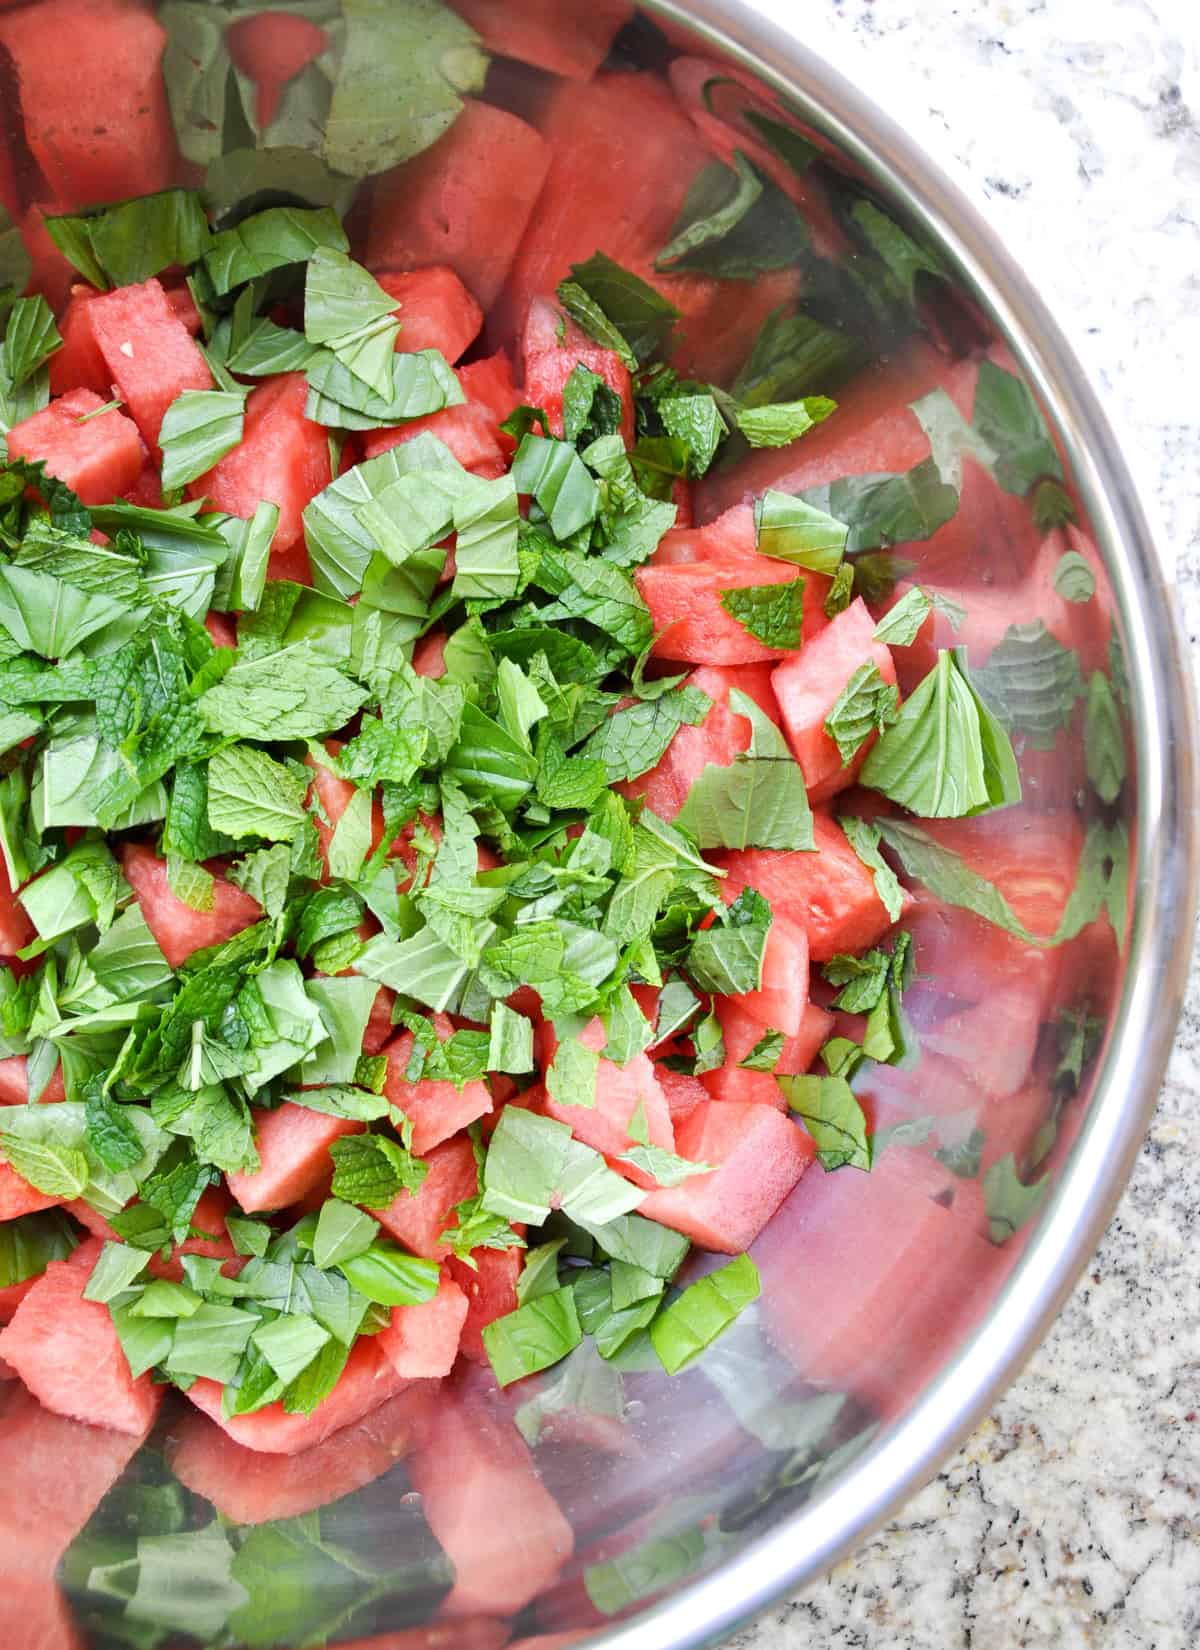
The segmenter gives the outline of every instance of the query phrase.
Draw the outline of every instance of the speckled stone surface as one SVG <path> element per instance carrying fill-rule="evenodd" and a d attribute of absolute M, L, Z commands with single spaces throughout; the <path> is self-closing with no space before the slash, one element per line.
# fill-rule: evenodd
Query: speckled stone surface
<path fill-rule="evenodd" d="M 894 1522 L 831 1575 L 732 1640 L 730 1650 L 1180 1650 L 1200 1644 L 1200 973 L 1194 971 L 1184 1019 L 1156 1118 L 1127 1192 L 1092 1267 L 1026 1372 L 964 1448 Z M 938 156 L 965 165 L 1010 243 L 1033 250 L 1033 268 L 1109 397 L 1114 417 L 1140 451 L 1141 471 L 1164 524 L 1167 562 L 1176 560 L 1184 623 L 1200 663 L 1200 5 L 1194 0 L 760 0 L 763 9 L 803 22 L 807 39 L 852 76 L 886 90 L 890 111 L 902 120 L 913 113 Z"/>

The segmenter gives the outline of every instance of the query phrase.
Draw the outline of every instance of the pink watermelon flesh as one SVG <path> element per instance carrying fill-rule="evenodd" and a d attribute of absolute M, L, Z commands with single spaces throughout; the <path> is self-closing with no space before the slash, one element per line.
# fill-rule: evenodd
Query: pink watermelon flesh
<path fill-rule="evenodd" d="M 807 933 L 811 961 L 823 963 L 839 953 L 861 953 L 882 938 L 892 923 L 876 892 L 872 874 L 858 859 L 840 827 L 819 808 L 813 813 L 815 852 L 787 852 L 772 850 L 731 851 L 717 856 L 717 861 L 728 872 L 721 889 L 723 898 L 730 904 L 745 887 L 753 887 L 767 899 L 775 913 L 789 918 Z"/>
<path fill-rule="evenodd" d="M 720 604 L 723 592 L 731 589 L 793 582 L 798 572 L 790 564 L 755 553 L 725 560 L 661 565 L 651 563 L 635 569 L 637 588 L 650 611 L 657 637 L 652 650 L 655 657 L 688 663 L 739 666 L 784 658 L 786 651 L 765 646 Z M 805 641 L 825 624 L 822 608 L 824 581 L 820 574 L 807 574 L 803 637 Z"/>
<path fill-rule="evenodd" d="M 9 1056 L 0 1061 L 0 1105 L 14 1105 L 28 1103 L 27 1056 Z M 66 1099 L 60 1064 L 55 1070 L 40 1097 L 41 1103 L 54 1103 Z"/>
<path fill-rule="evenodd" d="M 432 1412 L 428 1437 L 413 1456 L 408 1470 L 431 1529 L 455 1568 L 456 1581 L 443 1607 L 450 1614 L 498 1613 L 508 1615 L 518 1612 L 554 1580 L 574 1547 L 571 1527 L 537 1476 L 531 1455 L 514 1428 L 493 1418 L 474 1394 L 446 1388 Z"/>
<path fill-rule="evenodd" d="M 701 1104 L 711 1097 L 700 1078 L 663 1067 L 657 1070 L 658 1081 L 667 1102 L 673 1128 L 677 1132 L 682 1122 Z"/>
<path fill-rule="evenodd" d="M 667 1150 L 674 1149 L 674 1136 L 668 1104 L 657 1079 L 654 1063 L 643 1053 L 636 1054 L 623 1068 L 602 1057 L 599 1062 L 594 1107 L 561 1103 L 547 1093 L 542 1108 L 546 1115 L 569 1126 L 575 1138 L 615 1159 L 636 1144 L 628 1129 L 640 1104 L 644 1115 L 649 1143 Z M 591 1021 L 578 1036 L 579 1043 L 599 1053 L 608 1039 L 602 1023 L 598 1018 Z M 619 1164 L 623 1173 L 632 1166 Z"/>
<path fill-rule="evenodd" d="M 504 283 L 540 191 L 550 157 L 544 138 L 514 114 L 470 98 L 449 130 L 427 150 L 374 181 L 366 262 L 374 270 L 452 267 L 485 311 L 490 309 Z"/>
<path fill-rule="evenodd" d="M 327 1115 L 288 1101 L 273 1111 L 255 1111 L 255 1135 L 261 1166 L 255 1173 L 235 1172 L 226 1175 L 229 1188 L 240 1207 L 247 1213 L 284 1207 L 300 1198 L 327 1175 L 330 1169 L 329 1146 L 346 1135 L 362 1132 L 363 1124 Z"/>
<path fill-rule="evenodd" d="M 773 720 L 779 720 L 771 684 L 771 667 L 766 664 L 735 669 L 704 665 L 693 673 L 688 684 L 707 694 L 713 705 L 699 726 L 681 725 L 657 766 L 646 774 L 619 787 L 626 797 L 643 797 L 648 807 L 661 818 L 672 822 L 685 804 L 690 790 L 707 765 L 728 766 L 738 754 L 749 748 L 751 729 L 749 719 L 729 709 L 729 692 L 735 687 L 750 698 Z"/>
<path fill-rule="evenodd" d="M 599 376 L 620 399 L 622 407 L 621 433 L 627 445 L 634 444 L 632 377 L 616 352 L 593 344 L 579 327 L 550 299 L 540 298 L 531 305 L 522 336 L 522 358 L 525 402 L 546 412 L 552 435 L 563 436 L 563 397 L 566 384 L 577 366 L 583 366 Z"/>
<path fill-rule="evenodd" d="M 822 801 L 853 783 L 877 737 L 873 732 L 848 763 L 844 764 L 836 744 L 824 729 L 825 720 L 852 676 L 863 664 L 875 664 L 884 682 L 895 684 L 896 670 L 889 647 L 874 639 L 875 621 L 860 597 L 793 656 L 776 667 L 772 680 L 789 744 L 803 772 L 811 801 Z"/>
<path fill-rule="evenodd" d="M 25 1214 L 37 1212 L 60 1204 L 62 1200 L 57 1197 L 39 1192 L 25 1180 L 7 1163 L 0 1163 L 0 1221 L 15 1219 Z"/>
<path fill-rule="evenodd" d="M 490 356 L 459 367 L 455 373 L 468 400 L 487 410 L 496 428 L 496 437 L 505 453 L 515 451 L 516 441 L 508 434 L 499 430 L 499 425 L 506 421 L 522 400 L 521 394 L 515 387 L 512 364 L 506 351 L 501 350 Z"/>
<path fill-rule="evenodd" d="M 371 1211 L 387 1231 L 414 1254 L 440 1261 L 451 1253 L 451 1245 L 439 1241 L 442 1232 L 457 1224 L 456 1206 L 477 1194 L 478 1176 L 472 1144 L 466 1136 L 457 1136 L 433 1148 L 424 1158 L 428 1171 L 416 1193 L 401 1191 L 387 1208 Z"/>
<path fill-rule="evenodd" d="M 40 1274 L 35 1274 L 17 1283 L 0 1288 L 0 1325 L 10 1322 L 18 1306 L 32 1288 Z"/>
<path fill-rule="evenodd" d="M 667 566 L 715 561 L 722 563 L 743 557 L 752 558 L 757 556 L 757 534 L 752 506 L 739 504 L 732 507 L 721 516 L 704 526 L 677 526 L 664 535 L 651 558 L 652 564 Z"/>
<path fill-rule="evenodd" d="M 806 1072 L 822 1045 L 833 1032 L 834 1016 L 809 1001 L 804 1007 L 798 1032 L 786 1038 L 775 1069 L 787 1075 Z M 761 1021 L 748 1012 L 742 1000 L 736 997 L 718 998 L 715 1007 L 722 1029 L 727 1063 L 738 1064 L 747 1056 L 765 1033 Z"/>
<path fill-rule="evenodd" d="M 725 1065 L 704 1073 L 699 1080 L 708 1098 L 722 1102 L 751 1103 L 769 1106 L 781 1112 L 787 1112 L 787 1102 L 773 1074 L 739 1067 L 727 1061 Z"/>
<path fill-rule="evenodd" d="M 99 1241 L 90 1237 L 79 1246 L 69 1260 L 53 1262 L 19 1306 L 10 1325 L 0 1335 L 0 1355 L 16 1370 L 31 1392 L 52 1412 L 143 1438 L 157 1413 L 164 1389 L 154 1385 L 148 1373 L 132 1379 L 107 1307 L 83 1299 L 83 1290 L 102 1249 Z"/>
<path fill-rule="evenodd" d="M 63 342 L 62 347 L 51 356 L 48 364 L 51 394 L 57 397 L 79 388 L 90 389 L 104 400 L 111 398 L 111 379 L 107 365 L 97 343 L 85 310 L 99 294 L 89 285 L 77 284 L 72 287 L 69 302 L 58 323 Z"/>
<path fill-rule="evenodd" d="M 230 55 L 236 68 L 257 82 L 257 120 L 264 131 L 274 120 L 284 88 L 311 62 L 325 51 L 330 43 L 329 34 L 309 19 L 284 12 L 263 12 L 237 20 L 227 31 L 226 38 Z"/>
<path fill-rule="evenodd" d="M 123 287 L 93 299 L 84 312 L 118 393 L 158 463 L 162 459 L 157 444 L 164 413 L 184 390 L 211 390 L 214 383 L 203 355 L 172 307 L 158 279 L 152 279 L 140 285 Z"/>
<path fill-rule="evenodd" d="M 634 16 L 631 0 L 597 0 L 572 18 L 565 29 L 559 0 L 461 0 L 456 9 L 479 34 L 488 51 L 519 60 L 554 74 L 581 80 L 589 79 L 602 65 L 618 32 Z"/>
<path fill-rule="evenodd" d="M 409 352 L 436 348 L 451 365 L 458 361 L 479 334 L 483 324 L 483 313 L 478 303 L 455 272 L 445 265 L 400 273 L 381 272 L 376 275 L 377 282 L 397 303 L 397 315 L 402 325 L 396 349 Z"/>
<path fill-rule="evenodd" d="M 384 1091 L 390 1103 L 401 1111 L 413 1127 L 412 1150 L 420 1157 L 492 1110 L 492 1099 L 485 1084 L 479 1080 L 468 1081 L 461 1090 L 448 1080 L 423 1080 L 410 1084 L 404 1076 L 412 1051 L 413 1037 L 406 1030 L 383 1050 L 389 1062 Z M 446 1015 L 434 1015 L 434 1023 L 439 1039 L 444 1042 L 453 1028 Z"/>
<path fill-rule="evenodd" d="M 265 380 L 252 391 L 246 404 L 244 440 L 188 488 L 189 497 L 210 499 L 215 508 L 248 520 L 263 500 L 276 504 L 281 512 L 272 545 L 273 558 L 268 577 L 283 577 L 280 556 L 291 551 L 299 557 L 303 532 L 302 511 L 332 480 L 327 431 L 303 415 L 309 389 L 303 373 L 291 373 Z M 298 582 L 310 583 L 307 575 Z"/>
<path fill-rule="evenodd" d="M 23 8 L 0 16 L 0 47 L 10 52 L 18 79 L 22 115 L 30 148 L 52 190 L 74 210 L 84 205 L 118 200 L 167 188 L 177 164 L 177 153 L 161 69 L 165 32 L 154 16 L 154 8 L 134 0 L 45 0 L 36 8 Z"/>
<path fill-rule="evenodd" d="M 197 1379 L 186 1394 L 196 1407 L 218 1424 L 235 1442 L 250 1450 L 268 1454 L 292 1456 L 315 1447 L 345 1428 L 352 1427 L 402 1390 L 405 1385 L 375 1343 L 375 1338 L 365 1337 L 355 1342 L 344 1370 L 332 1392 L 309 1414 L 288 1414 L 278 1402 L 254 1413 L 226 1418 L 222 1413 L 223 1386 L 206 1378 Z"/>
<path fill-rule="evenodd" d="M 463 466 L 474 473 L 488 473 L 490 479 L 504 469 L 503 452 L 493 416 L 487 407 L 470 400 L 391 428 L 377 429 L 366 433 L 363 444 L 364 455 L 372 459 L 426 432 L 436 436 Z"/>
<path fill-rule="evenodd" d="M 482 1337 L 482 1329 L 497 1318 L 515 1310 L 518 1304 L 516 1287 L 524 1262 L 524 1252 L 516 1247 L 503 1250 L 479 1249 L 472 1251 L 474 1267 L 452 1256 L 447 1263 L 451 1275 L 467 1297 L 469 1305 L 460 1340 L 460 1350 L 467 1359 L 478 1364 L 487 1364 L 488 1360 Z"/>
<path fill-rule="evenodd" d="M 675 1148 L 682 1157 L 714 1165 L 713 1173 L 694 1176 L 677 1187 L 651 1192 L 640 1207 L 639 1213 L 684 1234 L 702 1248 L 737 1254 L 748 1248 L 799 1180 L 815 1156 L 815 1147 L 806 1133 L 771 1106 L 737 1101 L 713 1101 L 698 1107 L 679 1127 Z"/>
<path fill-rule="evenodd" d="M 212 910 L 204 912 L 194 910 L 174 895 L 169 886 L 166 862 L 144 844 L 128 843 L 121 850 L 122 869 L 134 892 L 144 917 L 171 968 L 176 969 L 199 949 L 221 944 L 258 920 L 263 912 L 255 900 L 219 876 L 214 877 Z"/>
<path fill-rule="evenodd" d="M 22 1485 L 20 1496 L 7 1495 L 0 1509 L 0 1564 L 48 1574 L 123 1471 L 140 1444 L 140 1437 L 101 1425 L 90 1426 L 49 1410 L 17 1380 L 0 1387 L 0 1473 L 8 1486 Z"/>
<path fill-rule="evenodd" d="M 0 1559 L 0 1643 L 24 1650 L 86 1650 L 67 1598 L 49 1574 L 28 1573 L 6 1555 Z"/>
<path fill-rule="evenodd" d="M 437 1379 L 449 1375 L 456 1358 L 461 1334 L 468 1310 L 467 1296 L 451 1278 L 444 1277 L 434 1298 L 428 1302 L 393 1308 L 390 1325 L 377 1337 L 379 1347 L 397 1374 L 407 1379 Z"/>
<path fill-rule="evenodd" d="M 35 932 L 33 925 L 11 886 L 4 857 L 0 853 L 0 957 L 11 958 L 34 938 Z"/>
<path fill-rule="evenodd" d="M 98 505 L 119 498 L 137 479 L 143 464 L 142 444 L 136 425 L 113 407 L 81 422 L 83 415 L 97 413 L 106 403 L 89 389 L 75 389 L 51 402 L 46 408 L 11 429 L 7 440 L 10 456 L 46 464 L 47 473 L 64 482 L 87 505 Z"/>
<path fill-rule="evenodd" d="M 762 963 L 762 984 L 757 990 L 739 995 L 735 1000 L 765 1030 L 777 1030 L 792 1038 L 800 1033 L 809 990 L 809 947 L 805 929 L 785 914 L 779 913 L 773 916 L 764 947 Z"/>
<path fill-rule="evenodd" d="M 583 1632 L 567 1632 L 561 1633 L 545 1634 L 512 1642 L 508 1650 L 565 1650 L 569 1647 L 581 1642 L 587 1635 Z"/>
<path fill-rule="evenodd" d="M 1023 1087 L 1033 1062 L 1042 1021 L 1043 994 L 1036 982 L 994 987 L 980 1003 L 953 1013 L 931 1028 L 921 1031 L 921 1047 L 958 1063 L 983 1093 L 997 1100 L 1009 1099 Z"/>
<path fill-rule="evenodd" d="M 191 1413 L 172 1426 L 168 1451 L 170 1467 L 187 1489 L 208 1499 L 224 1516 L 239 1524 L 255 1524 L 298 1516 L 342 1498 L 387 1473 L 409 1451 L 428 1397 L 424 1390 L 402 1391 L 317 1445 L 293 1455 L 269 1455 L 238 1443 L 205 1415 Z"/>

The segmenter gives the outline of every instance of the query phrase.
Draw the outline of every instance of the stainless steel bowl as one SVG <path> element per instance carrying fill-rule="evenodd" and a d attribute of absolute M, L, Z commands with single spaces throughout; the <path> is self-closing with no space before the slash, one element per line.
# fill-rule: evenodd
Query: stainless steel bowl
<path fill-rule="evenodd" d="M 637 1376 L 638 1438 L 653 1442 L 631 1495 L 626 1460 L 606 1469 L 602 1453 L 538 1451 L 538 1468 L 576 1521 L 582 1552 L 565 1572 L 554 1606 L 521 1618 L 517 1635 L 570 1631 L 607 1650 L 693 1650 L 715 1644 L 785 1591 L 798 1589 L 849 1551 L 924 1481 L 984 1412 L 1037 1344 L 1097 1243 L 1120 1194 L 1154 1105 L 1177 1020 L 1192 939 L 1197 872 L 1195 727 L 1188 668 L 1151 533 L 1118 444 L 1089 382 L 1035 289 L 973 207 L 892 119 L 802 43 L 800 0 L 795 31 L 770 23 L 743 0 L 647 0 L 646 8 L 686 50 L 723 60 L 756 79 L 821 137 L 897 217 L 938 249 L 976 314 L 1008 346 L 1051 422 L 1106 577 L 1126 666 L 1130 772 L 1122 797 L 1130 840 L 1132 908 L 1101 1053 L 1072 1109 L 1073 1139 L 1059 1141 L 1050 1196 L 1006 1252 L 1014 1262 L 979 1295 L 980 1321 L 956 1335 L 944 1361 L 873 1437 L 858 1432 L 855 1450 L 778 1448 L 778 1422 L 805 1392 L 802 1375 L 778 1358 L 748 1368 L 738 1416 L 703 1375 Z M 415 1578 L 409 1615 L 356 1633 L 433 1619 L 448 1580 L 401 1480 L 386 1496 L 370 1494 L 340 1522 L 341 1548 L 391 1543 Z M 608 1627 L 588 1604 L 584 1568 L 648 1538 L 660 1544 L 661 1568 L 633 1599 L 655 1601 Z M 536 108 L 540 82 L 520 70 L 496 95 Z M 74 1604 L 86 1599 L 88 1572 L 72 1572 L 69 1554 L 64 1576 Z M 631 62 L 658 49 L 637 31 L 628 38 Z M 764 1266 L 766 1288 L 786 1289 L 787 1271 Z M 572 0 L 555 20 L 560 29 L 587 0 Z M 890 1359 L 886 1323 L 878 1347 L 881 1368 Z M 508 1532 L 499 1523 L 493 1537 L 501 1555 Z M 489 1392 L 484 1401 L 501 1411 L 512 1405 Z M 750 1417 L 758 1438 L 738 1427 Z"/>

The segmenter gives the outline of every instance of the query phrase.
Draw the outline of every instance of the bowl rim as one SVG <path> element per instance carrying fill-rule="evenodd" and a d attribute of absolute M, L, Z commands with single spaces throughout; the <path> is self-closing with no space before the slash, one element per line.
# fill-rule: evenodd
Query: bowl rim
<path fill-rule="evenodd" d="M 909 1413 L 877 1437 L 827 1489 L 747 1544 L 743 1550 L 634 1618 L 585 1639 L 599 1650 L 694 1650 L 718 1644 L 778 1598 L 822 1574 L 858 1546 L 929 1478 L 973 1428 L 1035 1350 L 1095 1249 L 1122 1193 L 1153 1113 L 1177 1027 L 1192 951 L 1200 845 L 1197 824 L 1196 720 L 1190 668 L 1148 517 L 1097 392 L 1041 296 L 976 204 L 868 94 L 749 0 L 638 0 L 645 11 L 678 23 L 780 92 L 799 98 L 809 119 L 889 195 L 902 197 L 911 219 L 945 252 L 999 329 L 1062 436 L 1116 599 L 1123 629 L 1137 761 L 1132 872 L 1135 891 L 1124 986 L 1085 1122 L 1028 1242 L 988 1316 Z"/>

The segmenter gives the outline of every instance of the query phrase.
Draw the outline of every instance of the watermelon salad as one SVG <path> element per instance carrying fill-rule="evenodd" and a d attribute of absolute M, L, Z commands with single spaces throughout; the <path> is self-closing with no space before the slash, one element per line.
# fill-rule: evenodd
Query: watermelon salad
<path fill-rule="evenodd" d="M 1070 1101 L 1098 1044 L 1126 916 L 1124 671 L 1098 560 L 1038 403 L 942 265 L 781 106 L 604 0 L 563 35 L 546 0 L 260 5 L 42 0 L 0 14 L 0 1323 L 0 1447 L 12 1484 L 45 1460 L 46 1517 L 12 1524 L 14 1618 L 75 1644 L 55 1574 L 85 1600 L 91 1643 L 501 1645 L 515 1617 L 544 1650 L 662 1590 L 702 1554 L 662 1517 L 623 1382 L 705 1377 L 762 1443 L 754 1380 L 777 1364 L 805 1383 L 808 1449 L 899 1413 L 976 1316 L 1074 1129 Z M 327 1516 L 386 1490 L 454 1623 L 363 1636 L 399 1582 L 341 1568 Z M 552 1463 L 579 1447 L 624 1466 L 625 1521 L 600 1531 Z M 255 1637 L 278 1568 L 325 1576 L 309 1614 Z M 123 1551 L 81 1532 L 102 1501 L 132 1523 L 158 1517 Z M 172 1552 L 208 1579 L 185 1607 L 171 1597 Z M 128 1460 L 145 1442 L 152 1483 L 129 1488 Z M 687 1440 L 719 1472 L 723 1439 Z"/>

